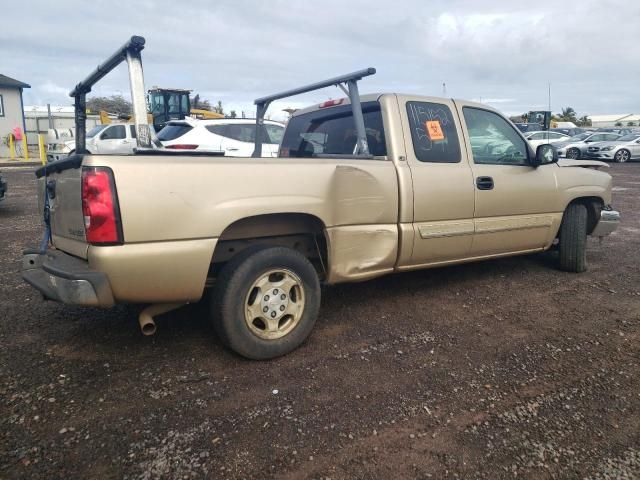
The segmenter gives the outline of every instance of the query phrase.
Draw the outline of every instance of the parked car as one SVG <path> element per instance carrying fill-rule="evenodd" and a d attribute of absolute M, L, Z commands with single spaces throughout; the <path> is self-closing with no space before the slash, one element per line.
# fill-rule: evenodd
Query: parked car
<path fill-rule="evenodd" d="M 0 176 L 0 201 L 4 200 L 7 190 L 7 183 L 4 179 L 3 181 L 1 174 Z"/>
<path fill-rule="evenodd" d="M 538 123 L 515 123 L 514 125 L 522 132 L 541 131 L 543 126 Z"/>
<path fill-rule="evenodd" d="M 599 128 L 595 131 L 600 132 L 616 133 L 622 135 L 626 135 L 632 133 L 633 133 L 633 129 L 628 127 L 620 128 L 622 127 L 618 127 L 614 128 Z"/>
<path fill-rule="evenodd" d="M 89 153 L 94 154 L 114 154 L 125 155 L 132 154 L 136 145 L 136 132 L 134 123 L 128 123 L 124 124 L 117 124 L 97 125 L 86 133 L 86 148 Z M 47 154 L 47 161 L 50 162 L 63 158 L 75 153 L 75 139 L 53 144 L 50 144 Z"/>
<path fill-rule="evenodd" d="M 589 146 L 587 150 L 587 157 L 607 161 L 612 161 L 622 163 L 632 160 L 640 159 L 640 133 L 633 133 L 623 136 L 613 141 L 600 142 Z"/>
<path fill-rule="evenodd" d="M 277 158 L 261 158 L 263 134 L 256 135 L 251 158 L 203 157 L 194 152 L 163 149 L 138 152 L 135 156 L 75 155 L 38 169 L 38 204 L 45 224 L 42 246 L 23 252 L 23 278 L 49 299 L 72 304 L 108 307 L 118 303 L 150 303 L 138 316 L 143 334 L 155 332 L 154 316 L 202 299 L 209 287 L 208 311 L 219 339 L 233 351 L 251 359 L 268 359 L 288 353 L 302 344 L 312 331 L 320 310 L 322 283 L 357 282 L 393 273 L 545 251 L 556 245 L 560 269 L 578 273 L 587 269 L 587 236 L 606 237 L 618 227 L 620 214 L 611 208 L 612 177 L 604 172 L 560 164 L 554 147 L 542 144 L 534 151 L 522 135 L 504 115 L 486 105 L 460 100 L 388 93 L 359 96 L 357 82 L 376 72 L 370 68 L 255 100 L 257 115 L 262 119 L 270 102 L 303 93 L 347 83 L 349 99 L 334 99 L 295 112 L 286 126 Z M 106 72 L 102 70 L 79 83 L 74 91 L 77 129 L 83 121 L 79 100 Z M 132 99 L 144 99 L 142 67 L 129 69 Z M 135 36 L 111 57 L 122 60 L 139 51 L 145 39 Z M 149 139 L 141 133 L 136 143 L 147 147 Z M 143 133 L 147 114 L 135 121 Z"/>
<path fill-rule="evenodd" d="M 559 157 L 565 157 L 571 159 L 580 159 L 586 156 L 588 146 L 593 143 L 605 141 L 611 141 L 620 138 L 620 134 L 612 133 L 588 132 L 590 133 L 583 133 L 569 138 L 568 140 L 559 142 L 553 145 L 556 147 Z"/>
<path fill-rule="evenodd" d="M 553 132 L 561 133 L 569 136 L 573 136 L 578 135 L 583 133 L 587 133 L 587 129 L 578 127 L 574 127 L 576 128 L 551 128 L 550 131 Z"/>
<path fill-rule="evenodd" d="M 390 94 L 374 94 L 361 97 L 366 136 L 370 155 L 353 155 L 357 140 L 351 105 L 317 106 L 297 111 L 286 126 L 278 159 L 249 158 L 208 161 L 183 155 L 92 156 L 90 160 L 71 157 L 54 169 L 39 169 L 40 199 L 46 195 L 45 185 L 55 185 L 50 224 L 56 249 L 26 254 L 24 278 L 49 298 L 70 303 L 110 306 L 119 301 L 154 304 L 140 319 L 143 328 L 150 328 L 150 316 L 201 298 L 207 285 L 215 285 L 210 309 L 214 325 L 226 345 L 247 358 L 264 359 L 284 354 L 299 346 L 311 332 L 320 304 L 320 280 L 329 284 L 364 280 L 388 273 L 547 250 L 559 236 L 560 268 L 578 273 L 586 268 L 586 235 L 605 236 L 617 226 L 617 212 L 610 213 L 611 177 L 603 172 L 557 165 L 554 150 L 543 144 L 535 151 L 506 117 L 484 105 L 457 100 Z M 163 170 L 149 182 L 141 181 L 140 173 L 153 170 L 160 160 Z"/>
<path fill-rule="evenodd" d="M 568 140 L 570 137 L 567 135 L 558 132 L 544 131 L 538 131 L 536 132 L 530 132 L 524 133 L 525 137 L 534 149 L 543 144 L 553 144 L 559 142 Z"/>
<path fill-rule="evenodd" d="M 242 157 L 248 157 L 253 153 L 256 127 L 256 119 L 227 119 L 197 120 L 189 118 L 179 121 L 170 121 L 158 134 L 158 138 L 165 148 L 172 149 L 219 151 L 223 151 L 225 156 Z M 263 155 L 273 157 L 277 156 L 278 148 L 284 132 L 284 126 L 280 123 L 273 121 L 265 120 L 262 131 L 263 137 Z"/>

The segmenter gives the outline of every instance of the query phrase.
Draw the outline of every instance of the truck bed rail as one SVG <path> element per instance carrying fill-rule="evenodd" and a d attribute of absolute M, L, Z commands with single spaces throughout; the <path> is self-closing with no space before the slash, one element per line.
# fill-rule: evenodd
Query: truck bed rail
<path fill-rule="evenodd" d="M 264 116 L 269 105 L 273 101 L 332 86 L 338 86 L 347 94 L 350 100 L 356 129 L 357 139 L 357 144 L 355 156 L 361 156 L 370 157 L 360 99 L 357 82 L 363 78 L 372 75 L 376 73 L 376 68 L 368 68 L 322 81 L 256 99 L 253 103 L 257 106 L 255 143 L 253 157 L 260 157 L 262 153 L 262 138 L 260 134 L 261 127 L 264 123 Z"/>

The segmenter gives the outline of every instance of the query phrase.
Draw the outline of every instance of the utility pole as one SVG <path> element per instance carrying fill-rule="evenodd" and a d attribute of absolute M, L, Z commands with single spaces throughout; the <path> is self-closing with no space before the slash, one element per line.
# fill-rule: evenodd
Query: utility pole
<path fill-rule="evenodd" d="M 443 82 L 442 87 L 443 97 L 446 97 L 447 95 L 446 84 L 447 83 Z"/>

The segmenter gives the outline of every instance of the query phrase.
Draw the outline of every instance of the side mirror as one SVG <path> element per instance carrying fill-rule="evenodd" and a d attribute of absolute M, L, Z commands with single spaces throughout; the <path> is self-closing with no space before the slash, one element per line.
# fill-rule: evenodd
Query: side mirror
<path fill-rule="evenodd" d="M 532 159 L 531 164 L 534 168 L 536 168 L 542 165 L 554 163 L 558 162 L 558 155 L 556 149 L 550 144 L 542 144 L 537 147 L 535 157 Z"/>

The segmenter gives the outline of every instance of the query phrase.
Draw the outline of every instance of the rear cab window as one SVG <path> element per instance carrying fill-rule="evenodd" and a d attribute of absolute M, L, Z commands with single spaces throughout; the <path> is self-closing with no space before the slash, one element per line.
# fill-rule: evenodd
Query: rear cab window
<path fill-rule="evenodd" d="M 292 117 L 285 130 L 281 145 L 280 152 L 280 157 L 309 157 L 320 154 L 353 155 L 356 146 L 357 138 L 351 105 L 347 104 L 335 107 L 318 110 Z M 380 104 L 376 101 L 362 103 L 362 108 L 369 151 L 374 156 L 386 156 L 387 151 Z"/>

